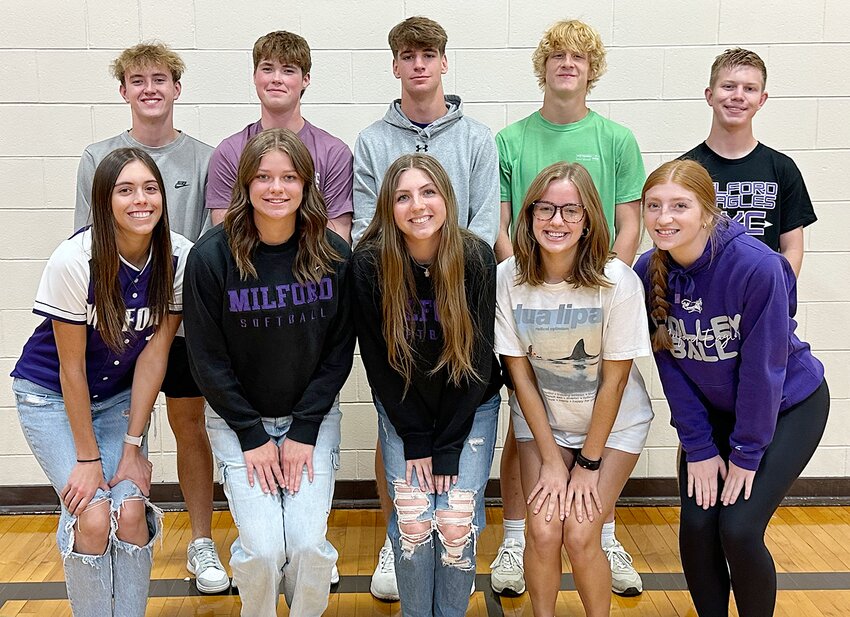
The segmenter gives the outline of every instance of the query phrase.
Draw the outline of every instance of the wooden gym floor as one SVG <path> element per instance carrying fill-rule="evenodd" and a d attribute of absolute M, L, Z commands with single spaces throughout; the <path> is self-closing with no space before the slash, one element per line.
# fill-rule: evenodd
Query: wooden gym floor
<path fill-rule="evenodd" d="M 782 507 L 773 518 L 768 531 L 768 544 L 780 571 L 777 617 L 844 616 L 850 614 L 850 507 Z M 70 616 L 54 534 L 57 520 L 55 515 L 0 516 L 0 617 L 51 616 Z M 677 548 L 678 508 L 669 507 L 618 507 L 617 536 L 634 557 L 634 565 L 643 577 L 645 592 L 637 598 L 613 598 L 611 615 L 696 617 L 684 584 Z M 400 615 L 400 604 L 375 601 L 368 592 L 369 581 L 384 534 L 376 510 L 334 510 L 329 521 L 329 538 L 340 552 L 341 583 L 332 591 L 326 616 L 363 617 L 374 615 Z M 185 571 L 185 550 L 190 534 L 186 513 L 166 513 L 163 541 L 156 549 L 147 617 L 239 616 L 238 595 L 200 596 Z M 527 594 L 519 598 L 501 598 L 490 592 L 488 572 L 500 539 L 501 509 L 488 508 L 488 526 L 479 541 L 477 588 L 466 613 L 470 617 L 531 617 Z M 572 583 L 569 564 L 565 562 L 557 615 L 584 615 Z M 213 534 L 225 563 L 236 530 L 227 511 L 214 513 Z M 278 615 L 290 615 L 281 596 Z"/>

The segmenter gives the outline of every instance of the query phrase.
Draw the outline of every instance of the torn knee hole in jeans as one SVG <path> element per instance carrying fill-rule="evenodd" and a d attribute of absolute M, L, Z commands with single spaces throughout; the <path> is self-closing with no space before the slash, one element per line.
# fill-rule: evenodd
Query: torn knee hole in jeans
<path fill-rule="evenodd" d="M 161 539 L 162 521 L 164 517 L 163 511 L 151 502 L 147 497 L 140 495 L 129 495 L 122 500 L 121 504 L 113 511 L 112 524 L 110 539 L 118 546 L 132 553 L 138 550 L 151 550 L 156 539 Z M 148 542 L 141 546 L 120 539 L 117 535 L 117 531 L 119 523 L 125 504 L 134 502 L 141 502 L 144 507 L 144 518 L 147 525 L 150 536 Z"/>
<path fill-rule="evenodd" d="M 448 494 L 448 509 L 437 510 L 435 514 L 437 533 L 444 550 L 441 557 L 443 565 L 454 567 L 464 570 L 470 570 L 474 567 L 471 559 L 463 556 L 464 551 L 469 544 L 475 542 L 475 529 L 473 525 L 475 506 L 475 492 L 470 490 L 451 489 Z"/>
<path fill-rule="evenodd" d="M 393 484 L 395 492 L 394 505 L 397 513 L 400 536 L 400 543 L 403 557 L 410 559 L 416 547 L 425 544 L 431 540 L 432 530 L 432 524 L 430 520 L 422 520 L 418 519 L 429 509 L 430 501 L 426 494 L 418 487 L 412 487 L 402 480 L 394 480 Z"/>

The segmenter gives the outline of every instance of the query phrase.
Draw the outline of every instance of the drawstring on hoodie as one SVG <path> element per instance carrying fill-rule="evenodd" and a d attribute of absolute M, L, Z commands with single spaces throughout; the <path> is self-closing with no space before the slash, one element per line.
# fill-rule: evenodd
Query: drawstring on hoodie
<path fill-rule="evenodd" d="M 669 272 L 668 279 L 668 288 L 672 290 L 674 294 L 674 303 L 680 304 L 683 296 L 691 298 L 695 290 L 695 285 L 692 277 L 682 270 L 674 269 Z"/>

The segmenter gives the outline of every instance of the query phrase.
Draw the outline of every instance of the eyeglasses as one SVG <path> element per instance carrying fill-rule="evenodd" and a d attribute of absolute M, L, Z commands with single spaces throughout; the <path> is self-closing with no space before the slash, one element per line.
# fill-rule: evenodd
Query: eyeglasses
<path fill-rule="evenodd" d="M 561 217 L 565 222 L 572 223 L 580 222 L 584 217 L 585 209 L 583 204 L 571 203 L 567 203 L 559 205 L 543 200 L 539 200 L 532 203 L 532 213 L 535 218 L 542 221 L 548 221 L 553 219 L 556 212 L 560 212 Z"/>

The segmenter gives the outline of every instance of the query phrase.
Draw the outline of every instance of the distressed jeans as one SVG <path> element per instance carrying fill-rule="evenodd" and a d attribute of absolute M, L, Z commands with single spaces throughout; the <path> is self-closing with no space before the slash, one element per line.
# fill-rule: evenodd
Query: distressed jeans
<path fill-rule="evenodd" d="M 458 482 L 446 493 L 439 495 L 424 492 L 415 473 L 410 486 L 406 482 L 406 465 L 403 442 L 396 432 L 380 402 L 375 397 L 375 404 L 378 414 L 378 428 L 389 494 L 395 506 L 388 525 L 388 533 L 393 546 L 398 587 L 403 617 L 460 617 L 465 615 L 475 575 L 477 537 L 485 525 L 484 493 L 489 477 L 494 454 L 500 397 L 497 395 L 477 408 L 471 430 L 464 443 L 459 462 Z M 447 532 L 453 528 L 451 536 L 458 536 L 458 531 L 469 530 L 456 538 L 447 536 Z M 418 529 L 413 534 L 403 529 L 406 525 Z"/>
<path fill-rule="evenodd" d="M 77 517 L 70 514 L 62 504 L 57 536 L 57 543 L 62 557 L 68 597 L 75 617 L 140 617 L 145 614 L 152 561 L 152 547 L 161 527 L 162 512 L 152 504 L 130 480 L 124 480 L 107 491 L 98 488 L 87 509 L 109 506 L 112 514 L 111 527 L 106 551 L 101 555 L 80 554 L 74 551 L 74 540 Z M 19 417 L 24 435 L 36 459 L 58 495 L 66 484 L 76 461 L 76 450 L 62 395 L 24 379 L 16 378 L 13 383 Z M 123 450 L 123 437 L 128 427 L 130 396 L 129 390 L 102 401 L 91 403 L 92 424 L 100 453 L 104 479 L 108 481 L 115 475 Z M 151 539 L 142 547 L 121 540 L 116 536 L 122 505 L 129 500 L 144 500 L 148 527 Z"/>

